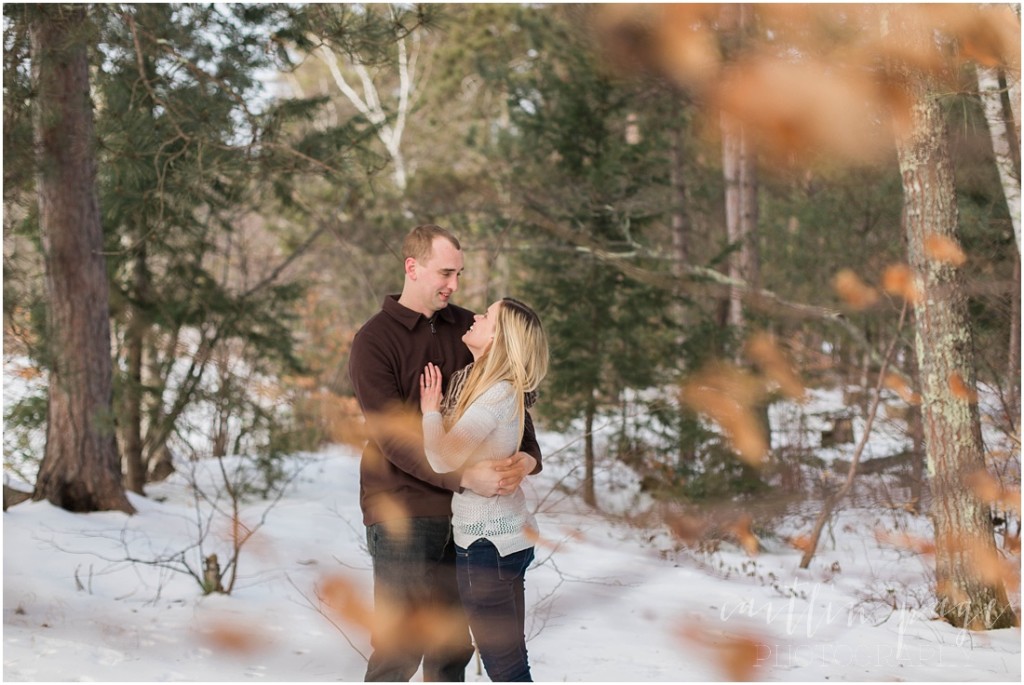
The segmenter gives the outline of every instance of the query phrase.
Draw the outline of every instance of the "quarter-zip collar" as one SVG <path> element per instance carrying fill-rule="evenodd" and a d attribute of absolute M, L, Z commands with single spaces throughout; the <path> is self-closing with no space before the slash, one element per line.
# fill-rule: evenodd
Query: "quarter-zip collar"
<path fill-rule="evenodd" d="M 432 319 L 425 316 L 419 312 L 410 309 L 399 303 L 399 294 L 386 295 L 382 306 L 382 310 L 400 323 L 406 328 L 411 331 L 415 328 L 421 319 L 430 322 L 435 321 L 439 318 L 450 324 L 454 324 L 455 320 L 454 315 L 448 306 L 437 311 Z"/>

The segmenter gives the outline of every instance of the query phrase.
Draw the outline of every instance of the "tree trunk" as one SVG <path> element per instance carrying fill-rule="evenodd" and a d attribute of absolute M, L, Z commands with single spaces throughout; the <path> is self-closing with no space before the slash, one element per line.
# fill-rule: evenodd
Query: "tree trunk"
<path fill-rule="evenodd" d="M 685 273 L 685 267 L 689 261 L 689 255 L 690 225 L 687 208 L 687 197 L 684 173 L 684 132 L 682 126 L 677 126 L 672 133 L 671 144 L 671 157 L 670 182 L 672 195 L 671 218 L 671 226 L 674 266 L 674 272 L 677 277 L 683 277 Z"/>
<path fill-rule="evenodd" d="M 673 272 L 679 280 L 684 279 L 690 259 L 689 250 L 690 236 L 692 229 L 686 195 L 686 179 L 683 173 L 685 167 L 683 153 L 683 127 L 678 125 L 672 133 L 672 165 L 671 169 L 672 199 L 672 234 Z M 685 442 L 681 440 L 679 444 L 679 464 L 687 464 L 693 461 L 692 449 L 687 449 Z M 677 319 L 680 324 L 685 324 L 686 306 L 681 298 L 676 300 L 675 307 Z M 685 326 L 681 326 L 676 342 L 681 348 L 686 339 Z M 681 405 L 679 410 L 685 414 L 686 410 Z"/>
<path fill-rule="evenodd" d="M 126 485 L 128 489 L 139 494 L 144 494 L 146 472 L 143 455 L 142 415 L 143 375 L 143 355 L 145 340 L 144 307 L 142 303 L 148 288 L 147 256 L 144 241 L 138 248 L 134 268 L 134 297 L 135 301 L 130 310 L 131 317 L 126 330 L 127 379 L 124 388 L 124 458 L 126 473 Z"/>
<path fill-rule="evenodd" d="M 907 430 L 912 442 L 911 451 L 910 502 L 914 512 L 922 512 L 924 503 L 927 454 L 921 408 L 919 404 L 909 404 L 907 412 Z M 916 354 L 916 350 L 911 350 L 908 356 L 908 372 L 914 387 L 921 387 L 920 376 Z"/>
<path fill-rule="evenodd" d="M 759 280 L 759 258 L 756 241 L 758 217 L 758 191 L 756 165 L 756 152 L 743 126 L 727 115 L 723 115 L 722 125 L 723 141 L 723 168 L 726 198 L 725 203 L 728 244 L 735 246 L 729 261 L 729 276 L 756 287 Z M 729 324 L 742 329 L 745 320 L 742 303 L 742 289 L 734 287 L 730 297 Z"/>
<path fill-rule="evenodd" d="M 942 112 L 936 97 L 924 79 L 911 76 L 910 87 L 913 103 L 911 127 L 897 138 L 897 151 L 904 195 L 904 219 L 910 265 L 916 273 L 918 294 L 915 300 L 916 345 L 922 396 L 921 406 L 933 499 L 930 511 L 935 531 L 936 549 L 937 613 L 955 626 L 979 630 L 1014 626 L 1015 618 L 1002 583 L 987 580 L 975 562 L 988 552 L 995 554 L 994 532 L 988 507 L 963 485 L 967 476 L 985 468 L 978 407 L 965 393 L 952 390 L 951 379 L 958 375 L 968 390 L 975 387 L 973 340 L 962 275 L 956 266 L 930 257 L 927 246 L 929 239 L 958 240 L 958 214 L 952 165 Z"/>
<path fill-rule="evenodd" d="M 49 343 L 52 357 L 48 393 L 47 441 L 33 496 L 71 511 L 119 510 L 130 513 L 134 511 L 124 492 L 112 410 L 112 371 L 108 288 L 97 192 L 92 109 L 89 94 L 89 68 L 84 29 L 87 18 L 85 5 L 37 6 L 30 21 L 33 85 L 36 96 L 34 120 L 39 207 L 49 306 Z"/>
<path fill-rule="evenodd" d="M 375 70 L 368 69 L 358 54 L 347 55 L 345 64 L 358 75 L 362 90 L 362 94 L 349 83 L 341 69 L 342 63 L 337 53 L 327 44 L 321 44 L 318 54 L 327 66 L 338 88 L 353 105 L 375 126 L 378 137 L 385 147 L 394 165 L 392 176 L 396 187 L 403 195 L 406 191 L 409 174 L 401 145 L 407 119 L 412 110 L 414 93 L 423 88 L 423 73 L 417 74 L 416 64 L 419 55 L 420 35 L 416 32 L 396 35 L 398 87 L 385 92 L 397 95 L 397 101 L 389 106 L 385 104 L 388 97 L 383 97 L 373 79 Z"/>
<path fill-rule="evenodd" d="M 742 133 L 740 125 L 727 114 L 722 114 L 723 171 L 725 191 L 725 214 L 727 242 L 732 248 L 728 263 L 728 274 L 731 279 L 738 281 L 743 280 L 739 253 L 742 249 L 742 189 L 741 185 Z M 729 292 L 727 323 L 736 328 L 741 328 L 743 321 L 741 289 L 733 285 Z"/>
<path fill-rule="evenodd" d="M 596 506 L 595 479 L 595 457 L 593 431 L 596 412 L 596 403 L 592 394 L 587 403 L 585 416 L 584 455 L 585 469 L 583 483 L 583 498 L 585 503 L 591 506 Z"/>
<path fill-rule="evenodd" d="M 998 70 L 980 65 L 976 68 L 979 91 L 990 135 L 995 161 L 1014 231 L 1018 254 L 1021 246 L 1021 189 L 1019 149 L 1006 119 L 1012 119 L 1012 112 L 1008 118 L 1004 104 Z"/>
<path fill-rule="evenodd" d="M 758 195 L 756 165 L 756 151 L 743 122 L 735 119 L 727 112 L 722 112 L 721 119 L 723 150 L 723 169 L 726 197 L 725 207 L 728 242 L 733 248 L 729 261 L 729 276 L 756 288 L 759 280 L 759 261 L 756 239 L 758 216 Z M 739 54 L 753 25 L 751 8 L 743 3 L 723 6 L 723 25 L 727 27 L 727 52 Z M 742 336 L 745 320 L 741 288 L 733 287 L 730 292 L 728 322 Z"/>
<path fill-rule="evenodd" d="M 740 268 L 743 280 L 754 288 L 760 287 L 760 262 L 758 244 L 758 228 L 759 214 L 758 201 L 757 152 L 746 129 L 741 129 L 740 148 L 740 232 L 742 241 L 740 252 Z"/>
<path fill-rule="evenodd" d="M 1011 294 L 1011 313 L 1009 349 L 1007 371 L 1008 386 L 1004 391 L 1006 401 L 1010 433 L 1019 435 L 1020 423 L 1019 416 L 1020 410 L 1021 374 L 1021 292 L 1019 287 L 1014 287 Z M 1015 261 L 1013 283 L 1019 285 L 1021 281 L 1021 258 L 1018 251 Z"/>

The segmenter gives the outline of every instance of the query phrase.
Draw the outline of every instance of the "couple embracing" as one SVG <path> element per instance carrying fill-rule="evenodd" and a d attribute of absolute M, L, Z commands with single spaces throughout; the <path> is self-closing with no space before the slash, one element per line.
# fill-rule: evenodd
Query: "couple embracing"
<path fill-rule="evenodd" d="M 528 409 L 548 366 L 548 345 L 539 317 L 529 307 L 511 298 L 498 299 L 481 316 L 450 303 L 464 267 L 460 242 L 448 230 L 431 224 L 414 227 L 402 243 L 405 279 L 401 295 L 386 297 L 381 311 L 365 323 L 352 342 L 349 373 L 370 432 L 360 465 L 360 500 L 373 567 L 376 620 L 371 638 L 373 649 L 365 677 L 366 681 L 408 681 L 423 662 L 424 681 L 462 681 L 473 651 L 470 628 L 491 681 L 532 681 L 525 643 L 524 575 L 534 556 L 535 523 L 520 485 L 523 477 L 541 470 L 541 455 Z M 398 408 L 422 413 L 422 443 L 383 428 L 376 420 Z"/>

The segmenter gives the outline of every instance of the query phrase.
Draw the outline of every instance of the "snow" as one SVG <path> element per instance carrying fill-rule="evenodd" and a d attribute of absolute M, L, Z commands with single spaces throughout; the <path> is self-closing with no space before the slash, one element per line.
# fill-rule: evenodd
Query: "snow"
<path fill-rule="evenodd" d="M 1020 629 L 970 633 L 933 619 L 928 595 L 929 559 L 877 540 L 876 530 L 927 537 L 928 521 L 904 512 L 850 509 L 841 513 L 809 570 L 798 570 L 799 553 L 778 540 L 764 540 L 764 552 L 753 558 L 731 545 L 704 552 L 682 549 L 659 529 L 642 530 L 589 509 L 562 491 L 576 458 L 562 436 L 541 433 L 545 450 L 553 455 L 528 489 L 543 533 L 534 567 L 527 574 L 529 647 L 534 676 L 542 681 L 732 681 L 735 645 L 751 645 L 748 678 L 779 681 L 896 680 L 933 681 L 1021 681 Z M 203 526 L 210 525 L 203 548 L 229 558 L 230 517 L 197 506 L 191 482 L 211 493 L 219 473 L 212 467 L 149 487 L 148 498 L 131 495 L 139 513 L 130 517 L 118 513 L 72 514 L 41 502 L 19 504 L 4 514 L 4 679 L 15 681 L 285 681 L 361 680 L 369 639 L 358 625 L 321 608 L 316 591 L 327 578 L 342 579 L 369 602 L 372 584 L 358 504 L 358 456 L 353 448 L 337 446 L 288 459 L 296 476 L 279 502 L 253 501 L 244 506 L 239 519 L 252 526 L 265 521 L 241 550 L 237 582 L 231 595 L 202 595 L 196 579 L 168 567 L 175 553 L 201 558 L 193 547 Z M 799 518 L 789 518 L 794 533 L 808 528 Z M 466 679 L 486 682 L 471 663 Z"/>
<path fill-rule="evenodd" d="M 865 493 L 845 505 L 824 533 L 819 551 L 807 570 L 798 569 L 801 553 L 786 541 L 809 532 L 817 513 L 812 499 L 755 523 L 762 551 L 752 557 L 736 544 L 686 547 L 658 520 L 659 505 L 639 488 L 638 478 L 621 462 L 600 460 L 596 476 L 598 509 L 588 507 L 575 495 L 582 476 L 580 436 L 571 430 L 564 434 L 540 432 L 546 469 L 526 482 L 542 533 L 535 563 L 527 574 L 529 650 L 534 677 L 545 682 L 728 681 L 934 681 L 1021 682 L 1020 628 L 983 632 L 959 630 L 934 617 L 933 560 L 898 540 L 927 540 L 931 534 L 928 519 Z M 130 498 L 138 513 L 71 514 L 44 502 L 24 502 L 3 513 L 4 616 L 3 651 L 5 681 L 212 682 L 362 680 L 370 642 L 356 611 L 336 612 L 317 596 L 331 583 L 351 591 L 358 604 L 372 604 L 372 577 L 358 502 L 358 450 L 339 445 L 285 459 L 290 480 L 278 500 L 249 496 L 235 513 L 219 486 L 226 474 L 235 482 L 250 476 L 251 459 L 202 460 Z M 842 405 L 839 391 L 820 391 L 804 406 L 773 406 L 776 446 L 813 443 L 820 435 L 822 409 Z M 237 580 L 230 594 L 201 593 L 202 559 L 215 551 L 223 568 L 232 559 L 232 533 L 254 531 L 238 553 Z M 905 434 L 883 421 L 864 458 L 895 454 L 904 448 Z M 825 462 L 849 458 L 852 444 L 825 449 L 812 445 Z M 471 662 L 466 680 L 487 682 Z M 864 423 L 857 420 L 853 429 L 858 440 Z M 5 468 L 5 483 L 20 486 Z M 1012 595 L 1019 609 L 1019 586 Z"/>

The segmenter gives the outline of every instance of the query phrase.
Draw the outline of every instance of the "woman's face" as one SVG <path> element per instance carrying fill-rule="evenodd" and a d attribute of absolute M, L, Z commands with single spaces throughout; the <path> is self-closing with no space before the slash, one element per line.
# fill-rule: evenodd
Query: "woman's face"
<path fill-rule="evenodd" d="M 488 347 L 493 340 L 499 310 L 501 306 L 500 300 L 491 304 L 483 315 L 474 315 L 474 325 L 463 335 L 462 339 L 473 354 L 475 358 L 479 357 Z"/>

